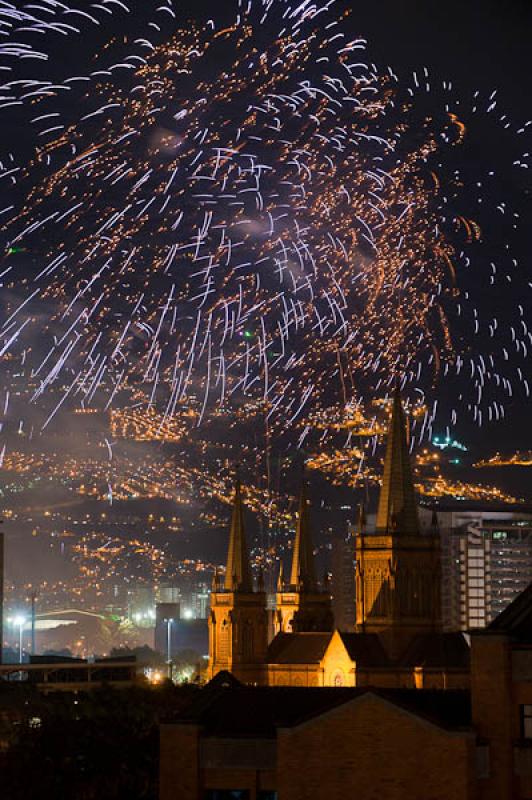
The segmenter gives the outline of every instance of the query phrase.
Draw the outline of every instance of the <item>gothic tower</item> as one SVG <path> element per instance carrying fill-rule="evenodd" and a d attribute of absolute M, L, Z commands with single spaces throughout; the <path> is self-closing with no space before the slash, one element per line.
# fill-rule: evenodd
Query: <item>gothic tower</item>
<path fill-rule="evenodd" d="M 409 455 L 407 426 L 399 391 L 394 394 L 376 522 L 375 533 L 367 533 L 361 523 L 355 539 L 356 575 L 356 618 L 358 631 L 378 633 L 391 658 L 399 657 L 413 638 L 419 634 L 441 631 L 440 568 L 440 544 L 438 532 L 434 530 L 429 534 L 421 534 Z"/>
<path fill-rule="evenodd" d="M 333 630 L 333 619 L 330 593 L 325 586 L 323 591 L 319 588 L 315 569 L 306 482 L 303 481 L 300 498 L 293 550 L 291 571 L 288 585 L 284 585 L 282 571 L 279 576 L 274 625 L 275 633 L 306 632 L 318 631 L 327 632 Z"/>
<path fill-rule="evenodd" d="M 222 670 L 228 670 L 239 680 L 246 683 L 262 683 L 267 646 L 267 624 L 266 595 L 260 581 L 258 591 L 254 591 L 244 525 L 244 520 L 240 481 L 236 483 L 225 577 L 222 584 L 217 574 L 214 575 L 209 622 L 209 661 L 207 675 L 209 680 Z"/>

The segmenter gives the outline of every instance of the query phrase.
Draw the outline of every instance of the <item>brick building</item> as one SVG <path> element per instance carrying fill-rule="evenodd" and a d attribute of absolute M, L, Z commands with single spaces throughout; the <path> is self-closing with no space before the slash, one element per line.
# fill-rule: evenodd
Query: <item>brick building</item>
<path fill-rule="evenodd" d="M 480 782 L 482 800 L 529 800 L 532 796 L 532 583 L 483 631 L 477 631 L 472 636 L 471 693 L 476 731 L 483 744 L 485 775 Z"/>
<path fill-rule="evenodd" d="M 532 796 L 532 585 L 485 630 L 472 635 L 471 690 L 455 689 L 440 690 L 363 687 L 315 688 L 245 686 L 223 671 L 198 695 L 178 719 L 161 727 L 160 800 L 324 800 L 344 800 L 355 796 L 369 800 L 505 800 L 530 800 Z"/>
<path fill-rule="evenodd" d="M 356 796 L 366 798 L 408 797 L 412 800 L 466 800 L 471 779 L 465 766 L 473 762 L 475 739 L 470 730 L 470 712 L 466 691 L 443 692 L 352 688 L 300 689 L 289 687 L 249 687 L 236 683 L 229 674 L 220 673 L 176 724 L 161 727 L 161 800 L 275 800 L 295 800 L 303 797 L 307 800 L 341 800 Z M 381 785 L 393 786 L 395 794 L 379 794 Z M 417 764 L 420 743 L 424 748 L 423 764 Z"/>

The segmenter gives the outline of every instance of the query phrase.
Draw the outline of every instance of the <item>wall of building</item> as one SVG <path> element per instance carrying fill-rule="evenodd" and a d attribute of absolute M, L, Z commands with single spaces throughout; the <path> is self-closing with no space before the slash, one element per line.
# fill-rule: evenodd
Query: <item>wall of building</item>
<path fill-rule="evenodd" d="M 159 800 L 199 800 L 200 796 L 199 759 L 199 727 L 194 725 L 162 725 L 160 729 L 159 790 Z"/>
<path fill-rule="evenodd" d="M 258 793 L 263 790 L 272 790 L 276 789 L 277 775 L 276 770 L 277 748 L 275 740 L 200 738 L 198 725 L 161 725 L 160 747 L 159 800 L 202 800 L 206 790 L 248 790 L 250 800 L 256 800 Z"/>
<path fill-rule="evenodd" d="M 435 689 L 468 689 L 470 685 L 470 672 L 458 669 L 448 669 L 444 670 L 424 667 L 394 668 L 376 668 L 366 669 L 357 667 L 354 676 L 354 685 L 359 687 L 368 686 L 373 686 L 381 688 Z"/>
<path fill-rule="evenodd" d="M 512 706 L 511 711 L 513 740 L 514 744 L 513 752 L 514 762 L 514 787 L 520 798 L 532 799 L 532 741 L 523 739 L 523 732 L 521 728 L 521 720 L 520 709 L 522 705 L 532 706 L 532 646 L 520 648 L 513 647 L 511 656 L 512 680 Z"/>
<path fill-rule="evenodd" d="M 472 635 L 472 701 L 473 723 L 486 748 L 487 774 L 480 782 L 480 800 L 529 800 L 532 796 L 532 738 L 525 739 L 521 727 L 521 705 L 532 705 L 532 645 L 514 645 L 510 638 L 502 633 L 489 632 Z"/>
<path fill-rule="evenodd" d="M 349 655 L 338 632 L 335 632 L 328 646 L 324 657 L 321 664 L 323 672 L 324 686 L 355 686 L 355 664 Z"/>
<path fill-rule="evenodd" d="M 279 800 L 341 800 L 358 797 L 372 800 L 476 800 L 474 772 L 474 740 L 471 735 L 445 731 L 421 720 L 374 696 L 366 695 L 331 712 L 293 729 L 279 731 L 278 758 L 278 782 Z"/>
<path fill-rule="evenodd" d="M 267 667 L 267 685 L 274 686 L 292 686 L 315 687 L 324 685 L 324 679 L 323 670 L 319 664 L 310 665 L 304 664 L 269 664 Z"/>

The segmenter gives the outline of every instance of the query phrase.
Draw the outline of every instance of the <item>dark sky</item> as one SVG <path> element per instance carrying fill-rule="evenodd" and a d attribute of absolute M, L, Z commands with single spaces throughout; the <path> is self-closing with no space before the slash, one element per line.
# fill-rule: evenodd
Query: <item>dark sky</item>
<path fill-rule="evenodd" d="M 456 86 L 458 94 L 470 95 L 471 91 L 478 88 L 485 94 L 497 88 L 501 105 L 514 118 L 525 121 L 531 117 L 530 66 L 530 42 L 532 38 L 532 0 L 450 0 L 439 2 L 435 0 L 370 0 L 346 2 L 339 0 L 338 9 L 344 4 L 353 8 L 349 25 L 353 32 L 368 39 L 368 55 L 381 66 L 391 65 L 401 78 L 424 65 L 428 67 L 434 82 L 438 79 L 451 79 Z M 185 16 L 220 16 L 221 10 L 233 9 L 235 4 L 229 0 L 177 0 L 178 25 Z M 510 436 L 523 447 L 532 447 L 532 431 L 528 435 L 530 408 L 521 403 L 513 410 L 511 428 L 519 431 L 518 436 Z M 509 426 L 501 426 L 493 432 L 495 446 L 503 448 L 509 436 Z M 81 53 L 77 42 L 76 47 L 65 57 L 65 61 L 72 59 L 72 72 L 76 74 Z M 124 21 L 132 27 L 130 32 L 138 35 L 139 21 L 131 15 Z M 479 145 L 488 154 L 490 149 L 495 153 L 496 141 L 488 139 Z M 473 427 L 466 435 L 485 437 L 485 429 L 477 433 Z M 524 252 L 528 250 L 528 233 L 525 229 Z M 137 1 L 139 12 L 146 7 L 142 0 Z M 92 42 L 87 48 L 87 54 L 92 52 Z"/>
<path fill-rule="evenodd" d="M 381 63 L 390 64 L 397 68 L 411 69 L 425 65 L 439 69 L 444 76 L 453 77 L 463 83 L 470 78 L 473 83 L 482 83 L 504 88 L 516 99 L 529 100 L 530 43 L 532 34 L 532 2 L 528 0 L 356 0 L 339 0 L 337 8 L 348 7 L 352 8 L 351 25 L 354 31 L 368 38 L 371 51 Z M 220 17 L 220 6 L 234 7 L 230 0 L 187 0 L 179 0 L 176 6 L 182 13 L 197 17 L 212 16 Z"/>
<path fill-rule="evenodd" d="M 525 0 L 392 0 L 378 0 L 367 3 L 351 3 L 354 21 L 360 20 L 360 27 L 370 41 L 371 49 L 380 61 L 390 63 L 396 67 L 413 68 L 425 65 L 464 84 L 489 85 L 500 89 L 513 100 L 529 101 L 530 45 L 532 30 L 532 3 Z"/>
<path fill-rule="evenodd" d="M 439 2 L 435 0 L 377 0 L 371 3 L 351 3 L 353 24 L 360 20 L 360 31 L 368 40 L 368 49 L 380 64 L 391 64 L 398 73 L 410 71 L 426 65 L 434 78 L 451 79 L 459 92 L 466 94 L 475 89 L 487 92 L 497 89 L 500 106 L 512 117 L 524 122 L 532 117 L 532 94 L 530 83 L 532 60 L 532 3 L 527 0 L 450 0 Z M 460 432 L 484 451 L 499 449 L 507 452 L 513 448 L 532 448 L 532 427 L 530 423 L 530 403 L 519 402 L 508 406 L 508 420 L 506 424 L 479 429 L 474 427 Z M 531 247 L 523 240 L 524 268 L 531 270 L 525 254 Z M 530 241 L 530 225 L 524 224 L 526 240 Z M 497 144 L 488 140 L 486 148 Z M 524 212 L 530 213 L 529 203 Z"/>

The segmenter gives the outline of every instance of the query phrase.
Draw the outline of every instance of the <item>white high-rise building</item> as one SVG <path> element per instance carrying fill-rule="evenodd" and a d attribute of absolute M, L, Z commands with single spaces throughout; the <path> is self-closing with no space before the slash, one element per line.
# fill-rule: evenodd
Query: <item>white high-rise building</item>
<path fill-rule="evenodd" d="M 498 511 L 469 509 L 436 510 L 442 545 L 442 604 L 444 626 L 448 630 L 466 630 L 485 627 L 532 581 L 532 514 L 511 509 Z M 433 522 L 431 510 L 420 508 L 420 515 L 423 526 L 428 528 Z"/>

